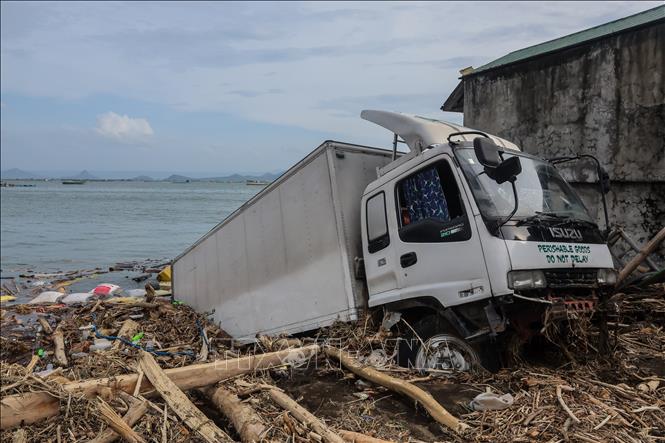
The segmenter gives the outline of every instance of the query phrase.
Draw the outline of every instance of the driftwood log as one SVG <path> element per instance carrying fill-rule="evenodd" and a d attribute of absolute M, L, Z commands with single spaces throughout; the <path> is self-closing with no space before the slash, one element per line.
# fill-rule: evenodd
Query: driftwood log
<path fill-rule="evenodd" d="M 202 393 L 207 396 L 224 415 L 229 418 L 235 429 L 238 433 L 243 443 L 257 443 L 261 441 L 261 436 L 267 429 L 260 416 L 256 413 L 252 407 L 242 402 L 236 394 L 222 386 L 215 388 L 212 387 L 201 389 Z"/>
<path fill-rule="evenodd" d="M 183 421 L 191 429 L 196 432 L 206 441 L 210 443 L 215 443 L 225 441 L 233 441 L 226 433 L 217 426 L 191 402 L 185 393 L 181 390 L 177 386 L 160 367 L 152 355 L 148 352 L 142 351 L 140 362 L 140 367 L 143 371 L 146 377 L 160 394 L 165 401 Z"/>
<path fill-rule="evenodd" d="M 620 272 L 617 281 L 617 286 L 621 283 L 655 250 L 665 239 L 665 227 L 663 227 L 643 248 Z"/>
<path fill-rule="evenodd" d="M 329 428 L 319 419 L 283 392 L 276 389 L 270 389 L 268 392 L 272 400 L 280 406 L 288 411 L 299 421 L 310 428 L 323 438 L 324 443 L 344 443 L 343 439 Z"/>
<path fill-rule="evenodd" d="M 452 415 L 433 398 L 431 394 L 407 381 L 392 377 L 386 374 L 382 373 L 371 367 L 362 365 L 347 353 L 339 349 L 332 347 L 326 347 L 325 351 L 327 355 L 340 361 L 342 365 L 355 374 L 365 379 L 408 397 L 420 403 L 437 422 L 459 433 L 463 433 L 469 426 L 462 422 Z"/>
<path fill-rule="evenodd" d="M 290 349 L 269 353 L 193 365 L 165 370 L 166 374 L 182 391 L 211 385 L 228 378 L 262 369 L 285 365 L 314 356 L 321 348 L 317 345 L 309 345 L 301 348 Z M 59 400 L 47 392 L 31 392 L 23 394 L 17 394 L 4 397 L 0 402 L 0 429 L 9 429 L 22 424 L 31 424 L 59 413 Z M 114 377 L 87 380 L 82 382 L 67 383 L 62 386 L 65 392 L 94 399 L 105 387 L 133 394 L 138 378 L 138 374 L 127 374 Z M 147 393 L 155 389 L 147 380 L 143 380 L 139 393 Z"/>
<path fill-rule="evenodd" d="M 339 430 L 337 431 L 340 435 L 346 442 L 353 443 L 394 443 L 391 441 L 385 440 L 369 436 L 361 433 L 345 430 Z"/>

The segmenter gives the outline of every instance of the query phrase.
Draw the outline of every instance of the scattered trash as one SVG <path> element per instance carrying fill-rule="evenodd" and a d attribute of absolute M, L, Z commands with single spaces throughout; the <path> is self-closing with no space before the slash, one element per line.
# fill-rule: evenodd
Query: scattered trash
<path fill-rule="evenodd" d="M 40 294 L 29 302 L 31 304 L 55 303 L 57 303 L 59 299 L 65 295 L 61 292 L 55 291 L 45 291 Z"/>
<path fill-rule="evenodd" d="M 171 282 L 172 278 L 171 277 L 171 266 L 169 265 L 164 268 L 157 276 L 157 280 L 161 282 Z"/>
<path fill-rule="evenodd" d="M 143 274 L 132 278 L 133 281 L 138 283 L 146 280 L 151 277 L 151 274 L 147 273 L 149 274 Z"/>
<path fill-rule="evenodd" d="M 144 336 L 144 332 L 140 332 L 136 334 L 131 338 L 131 342 L 134 344 L 138 344 L 140 341 Z"/>
<path fill-rule="evenodd" d="M 147 294 L 145 289 L 137 288 L 139 289 L 130 289 L 125 291 L 126 294 L 131 297 L 143 297 Z"/>
<path fill-rule="evenodd" d="M 45 370 L 35 373 L 35 375 L 40 376 L 38 377 L 44 378 L 48 377 L 50 374 L 54 372 L 53 364 L 49 363 L 47 365 Z"/>
<path fill-rule="evenodd" d="M 84 303 L 90 300 L 93 294 L 89 293 L 73 293 L 65 296 L 61 301 L 62 303 L 69 304 L 80 303 Z"/>
<path fill-rule="evenodd" d="M 113 343 L 112 341 L 103 338 L 101 339 L 96 339 L 98 338 L 94 339 L 94 344 L 89 348 L 91 352 L 94 351 L 104 351 L 110 349 Z"/>
<path fill-rule="evenodd" d="M 97 296 L 103 297 L 107 297 L 115 294 L 121 291 L 120 286 L 112 284 L 101 284 L 92 289 L 91 293 Z"/>
<path fill-rule="evenodd" d="M 4 295 L 0 296 L 0 303 L 8 302 L 16 300 L 16 298 L 15 296 L 7 295 Z"/>
<path fill-rule="evenodd" d="M 36 352 L 36 355 L 41 358 L 44 357 L 45 353 L 44 349 L 42 348 L 38 348 Z"/>
<path fill-rule="evenodd" d="M 513 396 L 510 393 L 499 396 L 498 394 L 491 392 L 484 392 L 479 394 L 470 402 L 469 406 L 472 410 L 476 411 L 499 410 L 505 409 L 509 407 L 513 404 L 514 400 Z"/>

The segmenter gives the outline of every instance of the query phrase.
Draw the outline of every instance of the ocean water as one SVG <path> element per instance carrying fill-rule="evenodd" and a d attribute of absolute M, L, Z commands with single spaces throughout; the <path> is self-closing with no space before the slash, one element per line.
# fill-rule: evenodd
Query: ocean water
<path fill-rule="evenodd" d="M 34 181 L 35 187 L 1 187 L 0 212 L 0 241 L 2 274 L 6 276 L 30 270 L 36 272 L 62 271 L 106 267 L 118 262 L 151 259 L 171 259 L 207 232 L 224 218 L 263 188 L 262 187 L 228 183 L 102 182 L 88 182 L 82 185 L 63 185 L 58 181 Z"/>

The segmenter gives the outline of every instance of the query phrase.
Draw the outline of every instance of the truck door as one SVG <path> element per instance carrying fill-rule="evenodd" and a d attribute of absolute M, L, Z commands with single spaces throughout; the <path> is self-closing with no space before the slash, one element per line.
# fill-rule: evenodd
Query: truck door
<path fill-rule="evenodd" d="M 395 230 L 394 219 L 388 219 L 392 212 L 389 208 L 391 200 L 384 190 L 379 190 L 367 195 L 363 202 L 362 222 L 365 226 L 362 230 L 363 240 L 365 247 L 364 256 L 365 272 L 370 296 L 376 294 L 396 289 L 398 284 L 398 268 L 395 262 L 394 237 Z"/>
<path fill-rule="evenodd" d="M 469 203 L 461 191 L 460 175 L 454 170 L 451 156 L 443 155 L 407 172 L 395 181 L 396 216 L 398 225 L 397 238 L 394 239 L 396 260 L 398 261 L 400 294 L 402 299 L 416 297 L 436 297 L 446 308 L 491 296 L 488 275 L 479 237 Z"/>

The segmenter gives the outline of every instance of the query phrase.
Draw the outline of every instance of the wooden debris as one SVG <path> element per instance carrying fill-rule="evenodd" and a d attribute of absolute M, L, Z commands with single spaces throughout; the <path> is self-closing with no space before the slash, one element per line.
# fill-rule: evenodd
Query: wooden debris
<path fill-rule="evenodd" d="M 283 408 L 287 410 L 298 420 L 321 436 L 324 442 L 329 443 L 344 443 L 344 440 L 320 420 L 295 401 L 286 394 L 276 389 L 271 389 L 268 392 L 272 400 Z"/>
<path fill-rule="evenodd" d="M 197 361 L 199 361 L 203 362 L 207 360 L 209 352 L 209 340 L 207 335 L 206 328 L 202 328 L 202 342 L 201 347 Z"/>
<path fill-rule="evenodd" d="M 166 402 L 187 425 L 204 439 L 210 443 L 216 443 L 222 441 L 233 441 L 225 432 L 220 429 L 199 410 L 159 366 L 150 353 L 146 352 L 142 352 L 140 366 L 146 377 L 152 384 Z"/>
<path fill-rule="evenodd" d="M 361 365 L 360 363 L 345 352 L 339 349 L 331 347 L 325 347 L 325 351 L 327 355 L 340 361 L 342 365 L 355 374 L 375 383 L 399 393 L 405 395 L 421 404 L 436 421 L 458 433 L 462 433 L 469 427 L 452 415 L 435 400 L 432 395 L 418 387 L 408 382 L 380 372 L 371 367 Z"/>
<path fill-rule="evenodd" d="M 130 340 L 133 335 L 140 329 L 140 325 L 131 319 L 126 319 L 123 323 L 117 335 L 119 337 L 125 338 Z M 113 343 L 112 350 L 118 350 L 123 342 L 120 340 L 115 340 L 114 345 Z"/>
<path fill-rule="evenodd" d="M 141 436 L 134 432 L 132 428 L 102 399 L 98 397 L 98 409 L 102 417 L 113 430 L 119 434 L 122 438 L 131 443 L 147 443 Z"/>
<path fill-rule="evenodd" d="M 64 338 L 61 328 L 56 328 L 56 329 L 52 336 L 54 344 L 55 350 L 55 357 L 58 363 L 63 366 L 68 366 L 68 361 L 66 355 L 65 349 Z"/>
<path fill-rule="evenodd" d="M 620 272 L 617 281 L 617 286 L 621 283 L 655 250 L 665 239 L 665 227 L 663 227 L 642 249 Z"/>
<path fill-rule="evenodd" d="M 14 432 L 14 433 L 12 437 L 12 443 L 28 443 L 27 432 L 23 429 L 19 429 Z"/>
<path fill-rule="evenodd" d="M 165 370 L 166 375 L 182 390 L 187 390 L 211 385 L 227 378 L 277 366 L 287 365 L 295 361 L 312 357 L 320 349 L 318 345 L 309 345 L 304 347 L 274 352 L 187 366 Z M 22 423 L 29 424 L 57 414 L 59 409 L 57 398 L 46 392 L 31 392 L 26 394 L 5 396 L 2 400 L 0 406 L 0 429 L 7 429 L 15 427 Z M 114 377 L 87 380 L 63 385 L 63 389 L 69 393 L 82 395 L 88 398 L 93 398 L 99 394 L 102 388 L 109 387 L 132 394 L 138 380 L 138 374 L 127 374 Z M 152 384 L 144 380 L 141 387 L 140 392 L 145 393 L 153 389 Z"/>
<path fill-rule="evenodd" d="M 345 430 L 338 430 L 338 432 L 343 439 L 348 442 L 353 443 L 393 443 L 393 442 L 369 436 L 361 433 Z"/>
<path fill-rule="evenodd" d="M 130 428 L 134 426 L 148 410 L 148 403 L 144 400 L 134 399 L 128 411 L 123 415 L 122 419 Z M 111 443 L 121 436 L 111 428 L 104 431 L 94 439 L 89 442 L 91 443 Z"/>
<path fill-rule="evenodd" d="M 33 354 L 30 361 L 26 367 L 25 370 L 26 376 L 29 374 L 33 372 L 35 366 L 36 366 L 40 359 L 38 355 Z"/>
<path fill-rule="evenodd" d="M 37 319 L 46 334 L 52 334 L 53 330 L 49 323 L 48 322 L 43 316 L 38 316 Z"/>
<path fill-rule="evenodd" d="M 562 392 L 563 390 L 570 391 L 574 391 L 573 387 L 562 385 L 557 385 L 556 389 L 556 393 L 559 403 L 569 416 L 571 420 L 575 423 L 579 423 L 581 422 L 570 409 L 567 405 L 563 399 Z"/>
<path fill-rule="evenodd" d="M 234 427 L 240 436 L 243 443 L 256 443 L 261 441 L 261 436 L 267 429 L 260 416 L 248 405 L 242 402 L 234 393 L 222 386 L 215 388 L 210 387 L 202 390 L 225 416 L 229 418 Z"/>

